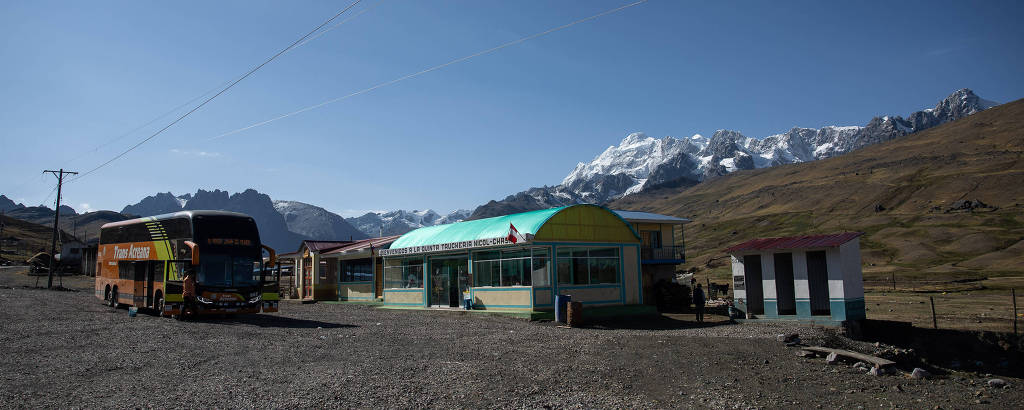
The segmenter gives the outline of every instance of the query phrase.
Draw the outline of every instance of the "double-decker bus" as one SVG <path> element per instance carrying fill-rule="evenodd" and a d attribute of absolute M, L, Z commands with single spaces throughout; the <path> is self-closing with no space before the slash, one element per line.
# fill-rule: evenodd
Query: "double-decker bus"
<path fill-rule="evenodd" d="M 220 314 L 276 312 L 278 308 L 278 281 L 271 267 L 275 264 L 276 254 L 271 248 L 261 244 L 257 227 L 253 218 L 245 214 L 219 211 L 183 211 L 174 213 L 104 224 L 101 228 L 96 270 L 95 293 L 111 307 L 125 305 L 154 309 L 163 316 L 182 315 L 185 302 L 183 297 L 184 281 L 187 273 L 194 273 L 196 296 L 189 313 L 202 314 Z M 263 250 L 269 253 L 269 261 L 264 263 Z"/>

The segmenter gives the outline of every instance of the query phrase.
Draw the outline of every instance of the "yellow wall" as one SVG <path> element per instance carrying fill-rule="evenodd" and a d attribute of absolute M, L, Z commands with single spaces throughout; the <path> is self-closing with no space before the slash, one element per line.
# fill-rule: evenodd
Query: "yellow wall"
<path fill-rule="evenodd" d="M 633 232 L 629 225 L 611 211 L 595 206 L 574 206 L 561 211 L 552 216 L 548 221 L 544 223 L 535 236 L 536 241 L 569 241 L 619 243 L 639 243 L 639 239 Z"/>
<path fill-rule="evenodd" d="M 374 298 L 373 283 L 357 283 L 353 284 L 345 283 L 340 283 L 338 289 L 338 296 L 339 300 L 370 300 Z"/>
<path fill-rule="evenodd" d="M 681 242 L 678 234 L 674 233 L 675 226 L 679 225 L 669 224 L 643 223 L 634 223 L 633 226 L 638 232 L 643 231 L 660 231 L 661 233 L 662 246 L 674 246 Z"/>
<path fill-rule="evenodd" d="M 571 295 L 572 301 L 587 302 L 604 302 L 598 304 L 607 304 L 612 305 L 617 304 L 620 297 L 620 287 L 604 287 L 588 288 L 582 287 L 580 288 L 572 288 L 568 289 L 562 288 L 559 289 L 559 294 L 566 295 Z M 634 270 L 634 276 L 635 274 L 635 267 Z"/>
<path fill-rule="evenodd" d="M 410 288 L 406 289 L 401 289 L 401 291 L 390 291 L 385 288 L 385 304 L 408 304 L 421 305 L 424 303 L 423 296 L 423 288 Z"/>
<path fill-rule="evenodd" d="M 622 258 L 623 286 L 625 286 L 625 304 L 640 304 L 639 293 L 639 282 L 637 269 L 638 261 L 637 248 L 632 246 L 623 247 Z"/>
<path fill-rule="evenodd" d="M 531 292 L 531 288 L 527 287 L 504 287 L 500 288 L 490 287 L 484 288 L 473 288 L 473 300 L 474 308 L 493 309 L 505 309 L 528 310 L 532 309 Z"/>

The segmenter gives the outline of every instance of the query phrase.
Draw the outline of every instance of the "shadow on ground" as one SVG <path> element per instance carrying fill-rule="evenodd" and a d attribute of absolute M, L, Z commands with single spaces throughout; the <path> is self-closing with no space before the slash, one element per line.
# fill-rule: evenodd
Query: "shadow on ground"
<path fill-rule="evenodd" d="M 639 330 L 665 330 L 699 328 L 723 326 L 737 324 L 725 318 L 711 317 L 706 317 L 704 323 L 699 323 L 693 320 L 693 314 L 660 314 L 656 315 L 625 317 L 614 317 L 585 319 L 585 328 L 614 330 L 618 329 Z"/>
<path fill-rule="evenodd" d="M 257 314 L 253 315 L 247 315 L 229 316 L 221 318 L 213 317 L 202 317 L 195 320 L 200 322 L 225 325 L 248 325 L 267 328 L 296 328 L 300 329 L 315 328 L 331 329 L 356 327 L 355 325 L 336 323 L 286 317 L 269 314 Z"/>

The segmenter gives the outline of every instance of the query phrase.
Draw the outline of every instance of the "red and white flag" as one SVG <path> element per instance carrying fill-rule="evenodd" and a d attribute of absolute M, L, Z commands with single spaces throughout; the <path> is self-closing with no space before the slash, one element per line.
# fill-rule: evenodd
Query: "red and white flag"
<path fill-rule="evenodd" d="M 508 235 L 506 239 L 513 243 L 526 242 L 527 238 L 521 234 L 519 232 L 514 226 L 514 225 L 510 223 L 510 230 Z"/>

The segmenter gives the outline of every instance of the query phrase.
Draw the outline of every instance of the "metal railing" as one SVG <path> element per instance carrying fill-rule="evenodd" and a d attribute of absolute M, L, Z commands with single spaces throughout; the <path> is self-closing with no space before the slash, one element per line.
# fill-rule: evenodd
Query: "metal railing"
<path fill-rule="evenodd" d="M 684 260 L 684 248 L 681 246 L 675 246 L 649 247 L 641 246 L 641 260 Z"/>

